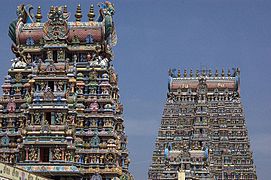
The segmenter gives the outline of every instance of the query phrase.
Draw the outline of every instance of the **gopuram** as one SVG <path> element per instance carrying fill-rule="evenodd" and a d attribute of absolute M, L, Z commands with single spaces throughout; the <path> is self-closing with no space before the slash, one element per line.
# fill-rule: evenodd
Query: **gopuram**
<path fill-rule="evenodd" d="M 169 75 L 168 92 L 160 127 L 153 152 L 152 163 L 149 169 L 148 180 L 232 180 L 256 180 L 257 178 L 248 136 L 248 132 L 246 127 L 244 111 L 240 97 L 240 70 L 235 68 L 233 72 L 230 71 L 219 73 L 216 69 L 215 74 L 208 70 L 196 71 L 196 72 L 184 70 L 182 76 L 180 70 L 170 70 Z"/>
<path fill-rule="evenodd" d="M 107 1 L 99 4 L 99 15 L 95 21 L 94 5 L 91 5 L 87 16 L 88 21 L 82 22 L 82 12 L 79 4 L 76 9 L 74 22 L 68 21 L 70 14 L 67 10 L 67 6 L 56 7 L 52 5 L 45 21 L 42 22 L 41 8 L 38 7 L 35 16 L 31 14 L 32 5 L 18 5 L 17 14 L 18 18 L 11 23 L 9 29 L 9 35 L 12 41 L 12 50 L 15 55 L 10 68 L 2 86 L 3 95 L 0 99 L 0 161 L 6 164 L 18 167 L 32 173 L 52 179 L 61 180 L 130 180 L 134 179 L 128 170 L 129 162 L 127 143 L 123 122 L 123 108 L 119 98 L 118 77 L 112 63 L 113 56 L 112 47 L 116 45 L 117 39 L 113 19 L 114 5 Z"/>

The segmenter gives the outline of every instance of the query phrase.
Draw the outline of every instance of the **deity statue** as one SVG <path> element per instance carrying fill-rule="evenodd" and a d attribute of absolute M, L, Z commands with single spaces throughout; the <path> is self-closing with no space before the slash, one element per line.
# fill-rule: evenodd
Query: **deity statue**
<path fill-rule="evenodd" d="M 26 67 L 26 63 L 20 60 L 20 58 L 15 58 L 11 60 L 12 64 L 12 68 L 22 68 Z"/>
<path fill-rule="evenodd" d="M 9 158 L 9 162 L 12 163 L 14 163 L 15 158 L 14 154 L 11 154 Z"/>
<path fill-rule="evenodd" d="M 32 147 L 32 148 L 29 149 L 29 160 L 34 161 L 38 160 L 38 156 L 37 149 Z"/>
<path fill-rule="evenodd" d="M 72 152 L 68 151 L 65 153 L 65 157 L 66 161 L 71 161 L 71 153 Z"/>
<path fill-rule="evenodd" d="M 80 157 L 81 156 L 77 154 L 73 157 L 75 158 L 75 162 L 79 162 Z"/>
<path fill-rule="evenodd" d="M 60 80 L 57 84 L 57 90 L 61 92 L 63 91 L 63 82 L 61 81 Z"/>
<path fill-rule="evenodd" d="M 41 123 L 41 117 L 42 115 L 38 113 L 35 113 L 34 116 L 34 124 L 40 125 Z"/>
<path fill-rule="evenodd" d="M 60 148 L 55 148 L 53 151 L 53 160 L 62 160 L 62 153 Z"/>
<path fill-rule="evenodd" d="M 62 118 L 63 120 L 62 113 L 60 112 L 58 112 L 56 113 L 55 124 L 62 124 Z"/>

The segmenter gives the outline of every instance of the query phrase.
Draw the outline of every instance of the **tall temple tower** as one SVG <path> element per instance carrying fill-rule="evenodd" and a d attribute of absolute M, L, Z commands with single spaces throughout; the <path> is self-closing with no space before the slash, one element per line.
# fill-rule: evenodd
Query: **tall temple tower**
<path fill-rule="evenodd" d="M 185 70 L 182 76 L 180 70 L 176 73 L 172 70 L 169 71 L 169 79 L 167 100 L 164 109 L 161 124 L 156 141 L 151 164 L 148 175 L 149 180 L 211 180 L 224 180 L 228 179 L 235 180 L 253 180 L 257 179 L 255 166 L 253 165 L 253 161 L 245 120 L 244 111 L 241 103 L 240 94 L 240 69 L 235 69 L 233 73 L 229 70 L 226 75 L 223 69 L 220 75 L 217 70 L 214 75 L 209 71 L 203 70 L 200 72 L 197 70 L 194 75 L 191 69 L 190 73 Z"/>
<path fill-rule="evenodd" d="M 129 180 L 134 179 L 128 171 L 129 161 L 127 146 L 127 137 L 124 132 L 123 117 L 123 107 L 119 99 L 118 77 L 112 65 L 113 54 L 112 47 L 116 44 L 117 40 L 113 19 L 114 5 L 107 1 L 99 4 L 99 17 L 95 20 L 94 5 L 90 6 L 87 22 L 81 22 L 82 14 L 79 4 L 75 14 L 76 22 L 68 22 L 70 14 L 67 10 L 67 6 L 56 7 L 52 6 L 45 22 L 42 22 L 41 8 L 38 7 L 35 19 L 31 14 L 32 5 L 19 5 L 17 11 L 18 18 L 11 23 L 9 29 L 9 35 L 13 42 L 12 50 L 16 56 L 2 86 L 3 95 L 0 99 L 0 161 L 23 169 L 27 171 L 53 179 L 62 180 L 75 180 L 79 179 L 92 180 Z"/>

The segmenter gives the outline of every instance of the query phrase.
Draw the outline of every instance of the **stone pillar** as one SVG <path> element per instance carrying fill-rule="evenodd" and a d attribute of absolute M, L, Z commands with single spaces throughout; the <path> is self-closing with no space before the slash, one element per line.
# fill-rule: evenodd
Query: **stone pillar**
<path fill-rule="evenodd" d="M 29 148 L 27 147 L 25 148 L 26 152 L 26 160 L 29 160 Z"/>
<path fill-rule="evenodd" d="M 54 125 L 55 125 L 55 112 L 51 112 L 51 124 Z"/>
<path fill-rule="evenodd" d="M 62 148 L 62 158 L 61 158 L 64 162 L 65 160 L 65 150 L 66 149 Z"/>

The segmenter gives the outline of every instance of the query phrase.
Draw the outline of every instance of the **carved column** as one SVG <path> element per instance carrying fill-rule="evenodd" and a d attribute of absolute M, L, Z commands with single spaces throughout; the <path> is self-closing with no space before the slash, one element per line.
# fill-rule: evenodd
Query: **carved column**
<path fill-rule="evenodd" d="M 25 148 L 26 152 L 26 160 L 29 160 L 29 148 L 27 147 Z"/>

